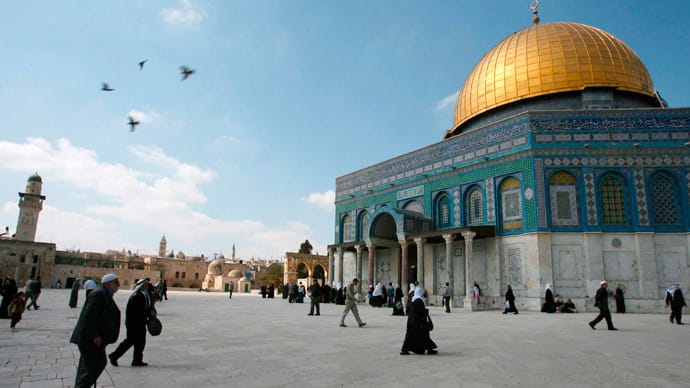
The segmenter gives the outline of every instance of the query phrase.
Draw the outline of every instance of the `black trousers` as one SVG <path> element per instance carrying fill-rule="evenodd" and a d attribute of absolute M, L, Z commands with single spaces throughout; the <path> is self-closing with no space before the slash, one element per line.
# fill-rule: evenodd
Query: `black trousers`
<path fill-rule="evenodd" d="M 88 344 L 84 345 L 79 345 L 80 355 L 75 382 L 75 388 L 87 388 L 95 386 L 98 378 L 105 368 L 107 362 L 105 350 L 105 344 L 98 348 L 92 344 Z"/>
<path fill-rule="evenodd" d="M 672 323 L 675 317 L 676 324 L 680 324 L 682 319 L 682 306 L 675 307 L 671 306 L 671 311 L 670 320 Z"/>
<path fill-rule="evenodd" d="M 320 315 L 320 302 L 319 304 L 320 297 L 312 297 L 311 299 L 311 303 L 309 315 L 315 314 L 314 313 L 314 308 L 316 308 L 316 314 L 319 315 Z"/>
<path fill-rule="evenodd" d="M 146 342 L 146 325 L 131 325 L 127 327 L 127 338 L 119 344 L 115 351 L 111 355 L 113 358 L 118 359 L 133 346 L 134 347 L 133 356 L 133 363 L 138 363 L 143 362 L 143 353 Z"/>
<path fill-rule="evenodd" d="M 445 307 L 445 311 L 449 313 L 450 311 L 450 303 L 451 297 L 449 296 L 445 296 L 444 295 L 443 300 Z"/>
<path fill-rule="evenodd" d="M 607 324 L 608 329 L 613 329 L 614 327 L 612 321 L 610 310 L 608 308 L 604 309 L 600 309 L 600 313 L 598 315 L 594 320 L 590 322 L 590 325 L 595 326 L 602 320 L 605 319 Z"/>

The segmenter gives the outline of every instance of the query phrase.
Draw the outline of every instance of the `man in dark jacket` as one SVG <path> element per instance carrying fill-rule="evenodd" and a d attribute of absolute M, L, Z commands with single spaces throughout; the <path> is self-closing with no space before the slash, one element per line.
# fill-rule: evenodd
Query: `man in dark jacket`
<path fill-rule="evenodd" d="M 320 304 L 322 290 L 319 284 L 318 280 L 314 279 L 314 282 L 310 288 L 310 298 L 311 300 L 309 316 L 314 315 L 314 310 L 316 307 L 316 315 L 319 316 L 320 314 Z"/>
<path fill-rule="evenodd" d="M 671 323 L 675 320 L 677 324 L 682 325 L 682 308 L 686 306 L 686 302 L 683 295 L 682 291 L 680 288 L 680 284 L 676 283 L 671 286 L 666 292 L 665 302 L 668 307 L 670 304 L 671 310 L 671 314 L 669 318 Z"/>
<path fill-rule="evenodd" d="M 134 346 L 133 359 L 131 365 L 136 367 L 149 365 L 143 361 L 143 352 L 145 347 L 147 330 L 147 323 L 149 318 L 156 315 L 156 311 L 152 309 L 152 304 L 151 297 L 148 291 L 149 278 L 137 280 L 136 286 L 129 298 L 126 309 L 126 318 L 125 322 L 127 333 L 126 339 L 121 342 L 114 352 L 109 355 L 108 358 L 113 366 L 119 366 L 117 361 L 130 347 Z"/>
<path fill-rule="evenodd" d="M 116 274 L 107 274 L 101 279 L 102 284 L 90 293 L 83 307 L 75 328 L 69 342 L 79 345 L 80 356 L 74 388 L 95 386 L 98 378 L 104 369 L 107 363 L 105 348 L 109 344 L 116 342 L 119 335 L 120 321 L 120 311 L 112 297 L 119 287 L 119 280 Z"/>
<path fill-rule="evenodd" d="M 608 299 L 607 282 L 602 280 L 601 286 L 597 291 L 595 297 L 595 307 L 599 308 L 600 312 L 596 318 L 588 324 L 594 330 L 596 330 L 595 326 L 603 319 L 605 319 L 607 324 L 608 330 L 619 330 L 613 326 L 610 312 L 608 303 Z"/>

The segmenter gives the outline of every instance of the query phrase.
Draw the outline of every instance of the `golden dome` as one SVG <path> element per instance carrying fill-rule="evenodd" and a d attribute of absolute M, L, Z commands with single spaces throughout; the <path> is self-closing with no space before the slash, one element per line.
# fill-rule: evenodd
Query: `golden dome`
<path fill-rule="evenodd" d="M 446 133 L 446 138 L 460 132 L 459 127 L 473 117 L 492 109 L 522 99 L 560 92 L 577 91 L 589 87 L 609 87 L 650 96 L 656 96 L 651 78 L 645 66 L 633 50 L 611 34 L 592 26 L 567 22 L 556 23 L 536 24 L 513 34 L 494 47 L 481 59 L 468 76 L 458 96 L 455 112 L 453 129 Z"/>

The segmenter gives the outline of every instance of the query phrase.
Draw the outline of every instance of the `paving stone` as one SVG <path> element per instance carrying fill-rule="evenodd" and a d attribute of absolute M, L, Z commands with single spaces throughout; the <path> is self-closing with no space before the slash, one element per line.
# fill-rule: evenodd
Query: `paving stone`
<path fill-rule="evenodd" d="M 282 299 L 263 299 L 258 296 L 235 293 L 231 301 L 226 294 L 172 291 L 169 300 L 157 305 L 164 328 L 161 337 L 147 337 L 145 360 L 151 364 L 144 368 L 131 368 L 132 349 L 120 359 L 120 368 L 108 365 L 98 382 L 98 387 L 190 387 L 197 388 L 227 386 L 260 387 L 329 387 L 333 386 L 446 387 L 560 386 L 565 387 L 690 387 L 690 371 L 685 360 L 690 343 L 690 326 L 671 325 L 666 314 L 613 314 L 614 323 L 621 331 L 609 333 L 602 322 L 595 332 L 586 325 L 595 314 L 545 314 L 521 311 L 520 315 L 503 315 L 496 311 L 444 313 L 441 307 L 429 307 L 436 329 L 430 334 L 440 348 L 437 356 L 399 356 L 399 352 L 405 332 L 406 317 L 391 316 L 391 309 L 359 305 L 360 313 L 367 326 L 359 329 L 350 315 L 346 321 L 348 328 L 338 327 L 342 306 L 321 304 L 321 316 L 307 317 L 309 304 L 290 304 Z M 69 387 L 73 385 L 79 354 L 77 347 L 68 343 L 69 337 L 79 310 L 68 308 L 69 290 L 46 289 L 41 296 L 42 309 L 29 312 L 14 334 L 6 327 L 0 328 L 0 387 Z M 116 300 L 123 313 L 120 341 L 125 338 L 124 311 L 129 291 L 116 293 Z"/>

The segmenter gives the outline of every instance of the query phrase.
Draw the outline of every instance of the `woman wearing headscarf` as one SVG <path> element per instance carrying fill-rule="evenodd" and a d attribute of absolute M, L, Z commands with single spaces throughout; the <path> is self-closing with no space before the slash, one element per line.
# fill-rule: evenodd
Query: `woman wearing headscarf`
<path fill-rule="evenodd" d="M 551 283 L 547 283 L 545 289 L 545 301 L 543 305 L 542 304 L 541 312 L 551 313 L 555 313 L 556 311 L 555 301 L 553 293 Z"/>
<path fill-rule="evenodd" d="M 75 279 L 72 285 L 69 302 L 69 307 L 73 308 L 77 308 L 78 298 L 78 293 L 81 286 L 81 282 L 80 278 L 76 278 L 78 279 Z"/>
<path fill-rule="evenodd" d="M 671 285 L 666 291 L 666 295 L 665 300 L 666 306 L 670 305 L 671 309 L 671 314 L 669 318 L 671 323 L 675 320 L 677 324 L 682 325 L 682 308 L 687 306 L 681 289 L 680 288 L 680 284 L 676 283 Z"/>
<path fill-rule="evenodd" d="M 393 308 L 393 314 L 391 315 L 395 315 L 404 316 L 405 314 L 402 299 L 404 295 L 403 294 L 402 288 L 398 285 L 396 285 L 394 293 Z"/>
<path fill-rule="evenodd" d="M 437 354 L 437 346 L 430 337 L 430 331 L 433 329 L 423 297 L 424 291 L 423 287 L 417 287 L 414 292 L 414 295 L 408 309 L 408 317 L 405 337 L 400 354 L 403 355 L 409 355 L 410 351 L 419 354 L 433 354 Z"/>
<path fill-rule="evenodd" d="M 507 305 L 503 313 L 503 314 L 507 314 L 509 312 L 513 312 L 514 314 L 518 314 L 518 312 L 515 305 L 515 297 L 511 287 L 511 285 L 507 285 L 507 290 L 505 296 L 506 301 Z"/>
<path fill-rule="evenodd" d="M 617 284 L 614 294 L 614 296 L 616 304 L 616 312 L 619 313 L 626 313 L 626 310 L 624 297 L 624 293 L 622 289 L 620 283 L 618 286 Z"/>
<path fill-rule="evenodd" d="M 335 301 L 336 305 L 345 305 L 345 291 L 343 287 L 341 282 L 338 282 L 336 286 Z"/>
<path fill-rule="evenodd" d="M 371 303 L 373 307 L 382 307 L 383 299 L 383 291 L 381 285 L 381 283 L 378 283 L 375 287 L 374 292 L 373 290 L 372 296 Z"/>

